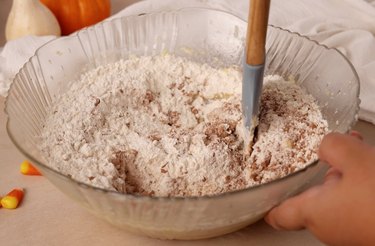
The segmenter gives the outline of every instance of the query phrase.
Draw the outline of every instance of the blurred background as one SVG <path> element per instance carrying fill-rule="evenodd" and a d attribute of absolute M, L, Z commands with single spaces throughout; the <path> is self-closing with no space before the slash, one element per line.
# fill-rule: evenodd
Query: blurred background
<path fill-rule="evenodd" d="M 5 40 L 5 28 L 6 22 L 13 0 L 0 0 L 0 47 L 4 45 L 6 41 Z M 113 14 L 121 10 L 127 6 L 140 0 L 111 0 L 112 8 L 112 14 Z"/>

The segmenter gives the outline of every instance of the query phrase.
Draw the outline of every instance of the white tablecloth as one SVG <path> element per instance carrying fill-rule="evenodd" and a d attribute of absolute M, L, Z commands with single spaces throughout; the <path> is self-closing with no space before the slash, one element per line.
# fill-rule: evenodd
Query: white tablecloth
<path fill-rule="evenodd" d="M 360 118 L 375 123 L 375 7 L 375 1 L 371 0 L 367 2 L 363 0 L 271 0 L 270 23 L 279 26 L 298 32 L 328 46 L 337 48 L 346 55 L 356 68 L 361 81 L 361 103 Z M 126 8 L 111 18 L 127 15 L 192 6 L 208 7 L 225 10 L 233 13 L 246 20 L 247 15 L 248 0 L 148 0 L 139 2 Z M 11 79 L 21 66 L 33 54 L 35 49 L 53 37 L 29 37 L 7 43 L 0 57 L 0 94 L 5 95 L 10 83 Z"/>

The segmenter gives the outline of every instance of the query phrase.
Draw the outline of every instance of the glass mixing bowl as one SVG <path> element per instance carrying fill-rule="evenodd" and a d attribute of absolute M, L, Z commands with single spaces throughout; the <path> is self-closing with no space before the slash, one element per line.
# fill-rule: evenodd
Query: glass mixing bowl
<path fill-rule="evenodd" d="M 134 55 L 154 55 L 167 52 L 216 66 L 240 65 L 243 59 L 246 30 L 246 22 L 230 14 L 214 10 L 193 8 L 169 12 L 162 12 L 119 18 L 82 30 L 75 35 L 56 39 L 43 46 L 24 66 L 16 76 L 6 101 L 6 112 L 8 116 L 7 128 L 9 136 L 20 151 L 37 166 L 46 178 L 67 195 L 98 216 L 126 230 L 153 237 L 167 239 L 196 239 L 212 237 L 235 231 L 261 219 L 267 211 L 288 197 L 304 190 L 315 177 L 324 173 L 327 167 L 317 160 L 303 169 L 285 177 L 263 185 L 219 195 L 199 197 L 171 198 L 145 197 L 118 193 L 97 188 L 78 182 L 48 167 L 42 153 L 37 149 L 40 134 L 46 115 L 57 96 L 68 89 L 70 81 L 77 78 L 84 70 Z M 359 81 L 353 67 L 341 53 L 334 49 L 330 49 L 299 35 L 270 25 L 268 32 L 266 74 L 278 74 L 286 78 L 293 76 L 297 82 L 316 98 L 324 116 L 328 120 L 330 131 L 347 132 L 356 120 L 359 102 Z"/>

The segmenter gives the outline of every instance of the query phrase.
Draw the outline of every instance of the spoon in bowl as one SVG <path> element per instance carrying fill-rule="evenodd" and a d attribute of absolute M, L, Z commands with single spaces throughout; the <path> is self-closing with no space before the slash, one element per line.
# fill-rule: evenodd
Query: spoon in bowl
<path fill-rule="evenodd" d="M 249 18 L 248 21 L 245 60 L 243 64 L 242 98 L 242 108 L 245 130 L 244 138 L 245 148 L 245 154 L 251 150 L 254 136 L 254 130 L 258 124 L 259 106 L 263 82 L 265 59 L 266 55 L 265 48 L 267 29 L 270 4 L 270 0 L 250 0 Z"/>

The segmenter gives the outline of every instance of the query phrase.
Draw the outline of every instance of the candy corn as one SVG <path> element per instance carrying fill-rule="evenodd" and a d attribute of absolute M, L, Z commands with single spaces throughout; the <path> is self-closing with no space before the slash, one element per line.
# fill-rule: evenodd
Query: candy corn
<path fill-rule="evenodd" d="M 9 209 L 14 209 L 18 207 L 18 206 L 21 202 L 23 198 L 24 193 L 23 189 L 13 189 L 13 190 L 6 195 L 6 196 L 1 199 L 1 204 L 4 208 Z"/>
<path fill-rule="evenodd" d="M 20 172 L 25 175 L 41 175 L 41 173 L 29 162 L 25 160 L 25 161 L 22 162 L 20 166 Z"/>

